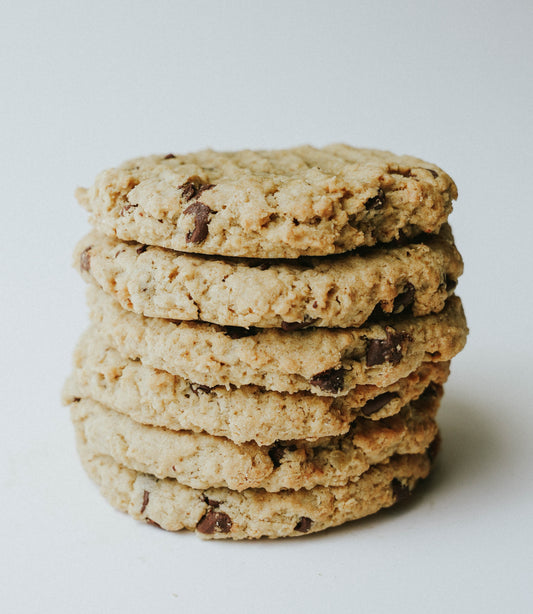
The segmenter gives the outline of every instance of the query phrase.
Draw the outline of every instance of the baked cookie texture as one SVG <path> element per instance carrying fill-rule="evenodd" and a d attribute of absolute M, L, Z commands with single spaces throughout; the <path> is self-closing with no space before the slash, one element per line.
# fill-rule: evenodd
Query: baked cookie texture
<path fill-rule="evenodd" d="M 342 486 L 317 486 L 311 489 L 289 490 L 271 493 L 261 489 L 247 489 L 241 492 L 225 488 L 196 489 L 183 485 L 173 478 L 159 479 L 152 475 L 137 471 L 120 464 L 111 457 L 99 453 L 88 444 L 82 429 L 75 425 L 78 451 L 83 465 L 90 478 L 98 485 L 103 496 L 115 507 L 136 519 L 169 531 L 190 530 L 207 539 L 250 539 L 298 536 L 319 531 L 372 514 L 407 498 L 420 480 L 427 477 L 430 471 L 435 446 L 430 446 L 424 454 L 394 456 L 387 462 L 374 466 L 357 479 Z"/>
<path fill-rule="evenodd" d="M 460 299 L 452 295 L 442 313 L 419 317 L 398 317 L 393 322 L 371 324 L 363 328 L 343 329 L 309 328 L 288 333 L 279 329 L 235 330 L 201 322 L 172 321 L 159 318 L 148 318 L 122 309 L 116 301 L 97 288 L 88 287 L 88 296 L 92 322 L 100 335 L 123 355 L 204 386 L 257 385 L 269 390 L 292 393 L 307 390 L 317 395 L 340 396 L 361 385 L 387 386 L 406 376 L 428 361 L 450 361 L 465 345 L 467 333 L 466 322 Z"/>
<path fill-rule="evenodd" d="M 426 389 L 444 384 L 449 374 L 449 362 L 426 362 L 407 376 L 386 387 L 371 385 L 359 385 L 344 396 L 319 396 L 306 391 L 292 394 L 267 390 L 257 386 L 203 386 L 123 356 L 92 329 L 83 335 L 74 354 L 74 369 L 64 388 L 64 400 L 68 405 L 78 398 L 90 398 L 140 423 L 176 430 L 187 430 L 225 437 L 237 443 L 252 441 L 262 446 L 272 445 L 279 440 L 299 440 L 312 441 L 319 438 L 346 434 L 356 418 L 363 417 L 369 420 L 380 420 L 397 414 L 403 406 L 418 398 Z"/>
<path fill-rule="evenodd" d="M 73 369 L 63 389 L 63 402 L 69 406 L 82 465 L 111 505 L 139 520 L 170 531 L 190 530 L 207 539 L 250 539 L 307 535 L 374 513 L 405 498 L 429 473 L 440 443 L 436 416 L 452 359 L 465 345 L 468 330 L 461 302 L 454 292 L 464 266 L 447 220 L 458 191 L 450 177 L 438 167 L 413 157 L 341 145 L 318 148 L 307 146 L 275 151 L 203 152 L 140 157 L 100 174 L 91 188 L 77 190 L 78 201 L 89 211 L 92 230 L 75 248 L 74 265 L 86 283 L 90 323 L 74 351 Z"/>
<path fill-rule="evenodd" d="M 182 484 L 196 488 L 225 487 L 238 491 L 250 488 L 262 488 L 270 492 L 291 489 L 311 488 L 317 485 L 342 485 L 357 478 L 373 465 L 383 462 L 395 454 L 411 454 L 424 452 L 436 436 L 438 429 L 434 420 L 442 391 L 432 388 L 418 400 L 403 408 L 398 415 L 378 421 L 372 421 L 361 418 L 352 425 L 349 432 L 341 437 L 323 438 L 311 443 L 298 441 L 278 442 L 272 446 L 259 446 L 255 443 L 236 444 L 227 438 L 217 437 L 204 433 L 193 433 L 143 425 L 88 398 L 72 402 L 71 409 L 72 421 L 81 429 L 92 448 L 102 454 L 110 456 L 123 465 L 161 478 L 173 477 Z"/>
<path fill-rule="evenodd" d="M 360 327 L 377 309 L 381 315 L 401 312 L 407 309 L 415 316 L 440 312 L 454 289 L 463 268 L 462 260 L 455 246 L 449 226 L 445 225 L 439 234 L 426 238 L 424 242 L 410 242 L 406 244 L 327 258 L 314 257 L 290 261 L 227 260 L 177 253 L 167 249 L 123 242 L 93 231 L 78 244 L 73 261 L 84 279 L 95 284 L 116 299 L 123 308 L 148 316 L 182 320 L 199 320 L 224 325 L 247 327 L 273 327 L 291 330 L 309 327 Z"/>
<path fill-rule="evenodd" d="M 92 224 L 107 235 L 184 252 L 228 256 L 268 258 L 296 258 L 303 255 L 323 255 L 338 253 L 425 233 L 436 233 L 448 218 L 458 191 L 451 178 L 439 167 L 410 156 L 400 156 L 387 152 L 338 144 L 320 148 L 304 146 L 284 150 L 224 152 L 208 150 L 184 155 L 172 154 L 136 158 L 100 174 L 90 189 L 79 188 L 76 194 L 79 201 L 89 212 Z"/>

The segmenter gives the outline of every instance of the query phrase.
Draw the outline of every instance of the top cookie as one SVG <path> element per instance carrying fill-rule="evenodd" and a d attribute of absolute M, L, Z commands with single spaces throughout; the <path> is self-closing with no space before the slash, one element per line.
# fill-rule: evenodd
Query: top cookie
<path fill-rule="evenodd" d="M 263 151 L 216 152 L 210 150 L 184 155 L 167 154 L 134 159 L 100 174 L 91 189 L 79 188 L 76 193 L 78 200 L 91 213 L 91 223 L 108 235 L 185 252 L 242 257 L 275 258 L 296 258 L 303 255 L 324 255 L 343 252 L 425 232 L 437 232 L 450 214 L 452 200 L 457 197 L 457 189 L 451 178 L 438 167 L 413 157 L 337 144 L 319 149 L 309 146 L 283 150 Z"/>

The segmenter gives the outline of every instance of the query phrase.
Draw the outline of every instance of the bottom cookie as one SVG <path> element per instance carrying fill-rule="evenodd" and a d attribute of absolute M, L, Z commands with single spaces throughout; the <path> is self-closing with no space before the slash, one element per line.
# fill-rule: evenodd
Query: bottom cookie
<path fill-rule="evenodd" d="M 138 519 L 170 531 L 185 529 L 195 531 L 202 537 L 214 539 L 253 539 L 263 537 L 275 538 L 316 532 L 372 514 L 395 503 L 409 495 L 418 481 L 429 474 L 437 440 L 422 454 L 393 456 L 388 462 L 373 466 L 355 481 L 343 486 L 328 487 L 318 486 L 313 488 L 269 493 L 262 489 L 249 489 L 239 492 L 224 488 L 196 489 L 182 485 L 172 478 L 158 479 L 151 475 L 128 469 L 108 456 L 96 453 L 89 445 L 82 430 L 78 428 L 76 434 L 78 449 L 83 466 L 90 477 L 99 487 L 102 494 L 114 507 Z"/>

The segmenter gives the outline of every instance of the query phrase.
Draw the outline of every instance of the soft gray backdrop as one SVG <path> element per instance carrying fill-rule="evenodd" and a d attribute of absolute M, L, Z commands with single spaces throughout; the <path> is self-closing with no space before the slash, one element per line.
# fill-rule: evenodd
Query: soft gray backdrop
<path fill-rule="evenodd" d="M 6 1 L 0 6 L 0 159 L 2 195 L 0 232 L 2 421 L 0 599 L 7 612 L 383 612 L 473 612 L 530 611 L 531 550 L 533 506 L 530 470 L 533 417 L 529 380 L 533 358 L 531 324 L 531 228 L 532 2 L 328 1 L 209 1 Z M 85 477 L 76 459 L 67 413 L 58 400 L 75 340 L 87 322 L 82 284 L 70 267 L 70 252 L 87 228 L 86 217 L 73 200 L 74 187 L 90 184 L 98 171 L 135 155 L 203 148 L 277 147 L 305 143 L 320 145 L 336 141 L 414 154 L 439 164 L 455 178 L 461 193 L 451 220 L 467 268 L 457 291 L 463 297 L 471 329 L 467 350 L 455 361 L 440 419 L 445 443 L 435 476 L 409 506 L 316 537 L 261 543 L 203 543 L 192 535 L 163 533 L 112 511 Z"/>

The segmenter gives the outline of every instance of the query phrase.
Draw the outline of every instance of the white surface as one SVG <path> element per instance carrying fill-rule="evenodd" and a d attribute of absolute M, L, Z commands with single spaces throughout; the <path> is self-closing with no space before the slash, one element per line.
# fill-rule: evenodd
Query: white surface
<path fill-rule="evenodd" d="M 532 603 L 532 436 L 531 229 L 532 2 L 163 2 L 65 2 L 3 2 L 0 12 L 2 218 L 0 228 L 2 422 L 0 603 L 4 612 L 384 612 L 531 612 Z M 71 193 L 77 185 L 89 185 L 98 171 L 133 155 L 202 148 L 274 147 L 308 142 L 319 145 L 338 140 L 418 155 L 442 166 L 457 180 L 461 194 L 451 221 L 467 267 L 459 286 L 472 330 L 466 350 L 456 360 L 440 415 L 445 445 L 434 478 L 407 507 L 313 537 L 260 543 L 205 543 L 188 534 L 169 534 L 137 523 L 111 509 L 85 477 L 75 455 L 67 413 L 58 400 L 75 341 L 87 321 L 82 283 L 70 268 L 70 252 L 88 226 Z"/>

